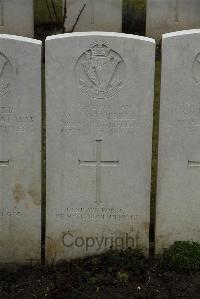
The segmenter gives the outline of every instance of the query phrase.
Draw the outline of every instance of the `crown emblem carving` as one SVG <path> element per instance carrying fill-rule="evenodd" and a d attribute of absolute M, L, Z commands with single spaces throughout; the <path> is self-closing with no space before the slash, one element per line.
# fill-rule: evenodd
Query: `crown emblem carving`
<path fill-rule="evenodd" d="M 98 56 L 107 57 L 109 53 L 110 49 L 108 45 L 104 42 L 98 41 L 99 42 L 94 42 L 96 43 L 92 44 L 90 48 L 92 53 L 94 56 Z"/>
<path fill-rule="evenodd" d="M 110 98 L 117 94 L 123 86 L 123 82 L 125 78 L 126 68 L 124 61 L 120 54 L 113 50 L 107 42 L 103 41 L 96 41 L 80 56 L 76 64 L 76 71 L 77 77 L 79 81 L 79 87 L 83 93 L 93 99 L 103 99 Z"/>

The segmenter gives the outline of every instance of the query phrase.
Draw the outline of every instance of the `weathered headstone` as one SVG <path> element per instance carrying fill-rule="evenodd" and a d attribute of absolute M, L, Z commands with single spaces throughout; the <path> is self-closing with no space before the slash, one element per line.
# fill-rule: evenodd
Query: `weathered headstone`
<path fill-rule="evenodd" d="M 47 228 L 46 252 L 48 262 L 85 256 L 91 254 L 96 254 L 112 247 L 122 248 L 140 246 L 146 254 L 148 249 L 150 190 L 152 118 L 154 75 L 154 65 L 155 45 L 154 40 L 143 37 L 136 37 L 129 35 L 113 33 L 99 33 L 82 33 L 66 34 L 47 38 L 46 45 L 47 146 Z"/>
<path fill-rule="evenodd" d="M 24 36 L 29 37 L 33 37 L 34 35 L 34 19 L 33 0 L 0 0 L 0 33 L 4 33 L 8 34 Z"/>
<path fill-rule="evenodd" d="M 72 30 L 76 32 L 89 31 L 101 31 L 122 32 L 122 0 L 100 0 L 102 1 L 96 0 L 68 0 L 67 3 L 67 15 L 65 23 L 65 28 L 66 32 L 71 32 Z"/>
<path fill-rule="evenodd" d="M 200 0 L 147 0 L 147 14 L 146 31 L 146 35 L 157 39 L 161 39 L 162 34 L 175 31 L 187 29 L 192 29 L 200 27 L 200 19 L 199 15 L 200 9 Z"/>
<path fill-rule="evenodd" d="M 41 204 L 41 96 L 41 42 L 26 38 L 4 35 L 0 35 L 0 263 L 24 263 L 40 260 Z"/>
<path fill-rule="evenodd" d="M 200 53 L 200 30 L 191 30 L 163 35 L 162 62 L 162 84 L 161 101 L 159 155 L 158 174 L 158 184 L 156 230 L 156 244 L 157 252 L 162 251 L 163 248 L 169 246 L 175 241 L 180 241 L 189 240 L 200 241 L 200 219 L 199 215 L 200 207 L 200 138 Z"/>

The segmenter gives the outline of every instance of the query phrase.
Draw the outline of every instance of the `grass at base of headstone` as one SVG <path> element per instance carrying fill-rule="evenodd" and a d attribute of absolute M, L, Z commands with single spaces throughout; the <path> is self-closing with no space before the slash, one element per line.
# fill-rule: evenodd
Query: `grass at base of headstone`
<path fill-rule="evenodd" d="M 165 249 L 161 258 L 161 263 L 164 267 L 168 267 L 169 269 L 185 271 L 200 271 L 200 243 L 187 241 L 177 241 L 171 246 L 167 249 Z"/>
<path fill-rule="evenodd" d="M 151 192 L 151 207 L 150 224 L 151 222 L 150 231 L 150 242 L 154 241 L 155 218 L 156 205 L 157 179 L 158 149 L 159 126 L 159 120 L 160 100 L 160 93 L 161 73 L 161 62 L 159 58 L 156 60 L 155 79 L 155 88 L 154 107 L 153 116 L 154 120 L 153 125 L 153 135 L 152 156 L 152 171 Z"/>

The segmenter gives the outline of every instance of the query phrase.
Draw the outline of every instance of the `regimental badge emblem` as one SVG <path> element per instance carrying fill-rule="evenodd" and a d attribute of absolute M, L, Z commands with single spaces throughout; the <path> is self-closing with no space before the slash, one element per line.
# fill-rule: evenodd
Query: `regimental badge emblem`
<path fill-rule="evenodd" d="M 92 99 L 104 99 L 109 98 L 113 96 L 120 91 L 123 86 L 123 83 L 125 79 L 126 72 L 126 68 L 125 63 L 122 57 L 115 51 L 111 49 L 108 43 L 101 41 L 93 43 L 87 51 L 81 55 L 77 62 L 76 67 L 76 73 L 78 80 L 79 86 L 82 92 Z"/>

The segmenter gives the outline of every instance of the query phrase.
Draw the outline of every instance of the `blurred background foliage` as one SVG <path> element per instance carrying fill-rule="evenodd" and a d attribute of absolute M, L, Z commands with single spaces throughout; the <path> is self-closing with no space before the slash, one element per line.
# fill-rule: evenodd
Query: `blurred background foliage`
<path fill-rule="evenodd" d="M 34 0 L 35 21 L 35 22 L 37 25 L 44 24 L 48 24 L 53 22 L 55 23 L 59 21 L 62 22 L 62 0 Z M 56 12 L 56 15 L 54 10 L 53 4 L 54 4 Z M 56 16 L 58 17 L 58 21 L 56 17 Z"/>
<path fill-rule="evenodd" d="M 146 8 L 146 0 L 123 0 L 123 33 L 130 33 L 134 34 L 145 35 L 145 30 Z M 36 27 L 41 25 L 42 26 L 51 26 L 49 27 L 56 26 L 58 29 L 62 22 L 62 0 L 34 0 L 35 21 Z"/>
<path fill-rule="evenodd" d="M 129 33 L 141 35 L 145 35 L 146 19 L 146 0 L 123 0 L 123 27 L 122 31 L 125 33 Z"/>

